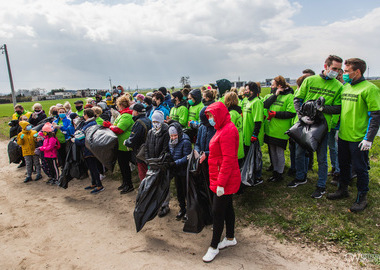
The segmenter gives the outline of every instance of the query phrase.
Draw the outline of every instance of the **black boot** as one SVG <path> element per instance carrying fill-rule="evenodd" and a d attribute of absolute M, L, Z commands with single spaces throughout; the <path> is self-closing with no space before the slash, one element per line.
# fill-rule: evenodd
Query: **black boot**
<path fill-rule="evenodd" d="M 342 199 L 348 197 L 349 197 L 348 189 L 347 186 L 340 185 L 337 191 L 333 193 L 329 193 L 327 196 L 327 199 L 331 200 L 335 200 Z"/>
<path fill-rule="evenodd" d="M 367 198 L 366 200 L 367 193 L 364 193 L 358 192 L 357 199 L 351 207 L 350 210 L 352 212 L 358 212 L 362 211 L 366 208 L 367 204 Z"/>
<path fill-rule="evenodd" d="M 276 171 L 273 171 L 273 173 L 272 178 L 271 176 L 268 180 L 268 182 L 275 182 L 276 179 L 278 174 Z"/>

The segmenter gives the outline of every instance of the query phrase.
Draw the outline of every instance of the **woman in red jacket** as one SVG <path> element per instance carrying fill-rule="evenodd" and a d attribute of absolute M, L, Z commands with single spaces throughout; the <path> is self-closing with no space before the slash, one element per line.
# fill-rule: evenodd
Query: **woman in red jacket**
<path fill-rule="evenodd" d="M 239 134 L 237 129 L 231 121 L 229 112 L 225 105 L 221 102 L 217 102 L 208 106 L 206 110 L 206 114 L 211 125 L 216 129 L 216 133 L 211 140 L 209 146 L 209 158 L 208 162 L 209 166 L 210 185 L 210 189 L 215 193 L 213 201 L 213 235 L 211 245 L 203 258 L 203 262 L 211 262 L 220 251 L 218 250 L 238 244 L 234 236 L 235 217 L 232 199 L 232 195 L 238 191 L 241 183 L 241 178 L 238 161 Z M 226 237 L 219 243 L 224 227 L 224 221 L 226 224 Z"/>

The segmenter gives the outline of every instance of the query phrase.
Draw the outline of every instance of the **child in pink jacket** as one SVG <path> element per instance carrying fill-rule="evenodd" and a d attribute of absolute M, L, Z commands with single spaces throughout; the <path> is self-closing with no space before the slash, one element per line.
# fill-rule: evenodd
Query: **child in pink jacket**
<path fill-rule="evenodd" d="M 41 132 L 38 134 L 44 138 L 43 145 L 38 149 L 43 152 L 44 152 L 44 156 L 48 164 L 51 174 L 51 179 L 50 179 L 45 183 L 54 185 L 59 183 L 58 182 L 59 172 L 58 168 L 57 159 L 57 154 L 59 147 L 60 149 L 60 144 L 58 140 L 55 135 L 54 130 L 51 123 L 46 123 L 43 127 Z"/>

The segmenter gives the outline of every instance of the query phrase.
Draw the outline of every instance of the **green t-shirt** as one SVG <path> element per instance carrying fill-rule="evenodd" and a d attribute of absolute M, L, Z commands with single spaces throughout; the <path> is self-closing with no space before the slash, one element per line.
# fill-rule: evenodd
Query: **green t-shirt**
<path fill-rule="evenodd" d="M 341 105 L 341 94 L 343 86 L 338 80 L 334 79 L 325 79 L 318 75 L 314 75 L 306 78 L 303 82 L 295 96 L 297 98 L 303 99 L 303 103 L 310 100 L 317 100 L 322 95 L 325 99 L 325 106 L 337 105 Z M 331 128 L 331 119 L 332 115 L 324 113 L 328 126 L 328 132 Z"/>
<path fill-rule="evenodd" d="M 224 105 L 225 103 L 225 97 L 224 94 L 221 98 L 220 97 L 218 101 L 223 103 Z"/>
<path fill-rule="evenodd" d="M 84 113 L 84 109 L 81 110 L 76 112 L 79 117 L 82 117 Z"/>
<path fill-rule="evenodd" d="M 101 117 L 97 117 L 96 120 L 96 122 L 97 124 L 102 126 L 104 121 Z"/>
<path fill-rule="evenodd" d="M 56 136 L 56 137 L 60 143 L 65 143 L 66 141 L 65 136 L 60 129 L 57 129 Z M 57 124 L 59 126 L 63 126 L 63 122 L 60 118 Z"/>
<path fill-rule="evenodd" d="M 340 123 L 339 136 L 342 140 L 353 142 L 359 142 L 365 137 L 369 123 L 369 117 L 368 112 L 376 111 L 380 110 L 380 89 L 372 83 L 367 81 L 363 81 L 354 85 L 346 83 L 342 93 L 342 106 Z"/>
<path fill-rule="evenodd" d="M 192 106 L 189 107 L 188 114 L 188 122 L 194 120 L 199 122 L 199 115 L 201 110 L 204 106 L 202 102 L 201 102 L 196 105 Z"/>
<path fill-rule="evenodd" d="M 231 120 L 235 125 L 239 133 L 239 142 L 238 155 L 238 159 L 244 158 L 244 152 L 243 133 L 243 119 L 241 115 L 235 110 L 231 110 L 230 112 Z"/>
<path fill-rule="evenodd" d="M 265 132 L 268 136 L 280 139 L 287 140 L 290 138 L 284 133 L 292 126 L 293 118 L 285 119 L 273 118 L 269 121 L 266 120 L 267 124 L 263 126 L 265 126 Z M 296 113 L 293 102 L 294 96 L 293 94 L 288 94 L 284 95 L 278 95 L 275 102 L 269 107 L 269 111 L 282 112 L 286 111 L 287 112 Z"/>
<path fill-rule="evenodd" d="M 182 127 L 186 127 L 188 122 L 188 116 L 189 112 L 186 106 L 183 105 L 179 107 L 178 108 L 174 107 L 171 109 L 169 117 L 175 121 L 179 122 L 180 123 Z"/>
<path fill-rule="evenodd" d="M 258 122 L 262 122 L 258 138 L 261 146 L 263 143 L 264 131 L 263 133 L 264 107 L 262 100 L 257 97 L 255 97 L 255 98 L 249 101 L 249 99 L 243 111 L 243 135 L 244 145 L 249 146 L 251 145 L 251 141 L 250 141 L 253 134 L 255 124 L 253 123 Z"/>
<path fill-rule="evenodd" d="M 123 113 L 118 116 L 115 121 L 113 125 L 118 127 L 119 128 L 125 132 L 122 133 L 117 135 L 118 137 L 118 150 L 123 151 L 132 151 L 124 145 L 124 141 L 128 139 L 131 133 L 132 125 L 133 127 L 134 122 L 132 118 L 132 115 L 128 113 Z"/>
<path fill-rule="evenodd" d="M 245 97 L 241 100 L 240 101 L 240 105 L 242 110 L 244 110 L 245 107 L 247 102 L 248 102 L 248 98 L 246 97 Z"/>

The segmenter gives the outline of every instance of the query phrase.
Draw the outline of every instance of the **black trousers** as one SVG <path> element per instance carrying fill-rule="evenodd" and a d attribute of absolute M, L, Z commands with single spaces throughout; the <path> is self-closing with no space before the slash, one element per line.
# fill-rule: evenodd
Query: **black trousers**
<path fill-rule="evenodd" d="M 68 143 L 60 143 L 60 148 L 58 150 L 58 157 L 59 167 L 60 165 L 63 169 L 64 167 L 67 153 L 66 150 L 66 144 Z"/>
<path fill-rule="evenodd" d="M 220 241 L 224 226 L 224 222 L 226 225 L 226 238 L 234 238 L 235 216 L 232 199 L 232 194 L 228 195 L 223 195 L 219 197 L 214 193 L 213 206 L 213 235 L 211 243 L 212 248 L 216 249 Z"/>
<path fill-rule="evenodd" d="M 175 182 L 177 193 L 177 197 L 181 210 L 185 210 L 186 208 L 186 200 L 185 202 L 186 196 L 186 176 L 175 175 L 174 178 L 175 178 Z"/>
<path fill-rule="evenodd" d="M 122 186 L 127 187 L 133 187 L 132 181 L 131 178 L 131 170 L 129 164 L 129 163 L 131 159 L 131 151 L 122 151 L 118 150 L 118 162 L 119 166 L 122 176 Z"/>
<path fill-rule="evenodd" d="M 45 158 L 46 161 L 48 165 L 50 171 L 50 175 L 52 179 L 58 180 L 59 175 L 59 171 L 58 167 L 57 160 L 56 158 Z"/>
<path fill-rule="evenodd" d="M 97 165 L 98 164 L 98 160 L 94 157 L 86 157 L 85 160 L 87 166 L 90 172 L 91 178 L 92 183 L 90 184 L 95 185 L 98 187 L 102 187 L 102 183 L 101 182 L 99 173 Z"/>

